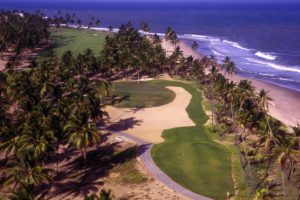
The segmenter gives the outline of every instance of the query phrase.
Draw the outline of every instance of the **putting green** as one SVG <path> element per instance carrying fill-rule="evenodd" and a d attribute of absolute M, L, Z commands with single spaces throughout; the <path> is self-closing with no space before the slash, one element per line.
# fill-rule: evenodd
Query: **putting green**
<path fill-rule="evenodd" d="M 113 84 L 114 88 L 115 89 L 114 94 L 119 96 L 120 98 L 124 97 L 124 100 L 119 103 L 118 103 L 114 106 L 118 107 L 129 108 L 135 108 L 154 107 L 164 105 L 173 101 L 175 97 L 175 93 L 157 82 L 153 81 L 149 81 L 145 82 L 140 82 L 139 84 L 136 82 L 117 82 Z"/>

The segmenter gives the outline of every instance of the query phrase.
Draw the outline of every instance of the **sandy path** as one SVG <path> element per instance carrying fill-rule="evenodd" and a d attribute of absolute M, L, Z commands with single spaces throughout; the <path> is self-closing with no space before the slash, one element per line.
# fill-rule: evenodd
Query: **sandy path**
<path fill-rule="evenodd" d="M 118 108 L 110 106 L 105 109 L 109 114 L 112 123 L 111 128 L 114 130 L 120 130 L 125 131 L 130 134 L 147 142 L 152 143 L 160 143 L 164 141 L 161 135 L 164 130 L 179 127 L 192 126 L 196 125 L 189 117 L 186 111 L 186 108 L 189 104 L 192 97 L 187 91 L 180 87 L 166 87 L 170 89 L 175 92 L 176 96 L 174 100 L 170 103 L 162 106 L 149 108 L 139 109 Z"/>

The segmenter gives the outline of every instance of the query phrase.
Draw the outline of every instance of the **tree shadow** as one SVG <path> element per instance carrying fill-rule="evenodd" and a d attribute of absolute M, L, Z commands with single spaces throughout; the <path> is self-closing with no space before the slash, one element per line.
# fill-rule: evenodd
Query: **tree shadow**
<path fill-rule="evenodd" d="M 63 36 L 52 36 L 51 39 L 52 42 L 45 48 L 39 54 L 39 58 L 43 58 L 48 56 L 52 50 L 57 49 L 61 47 L 65 46 L 72 42 L 74 40 L 75 36 L 67 36 L 69 37 Z"/>
<path fill-rule="evenodd" d="M 131 117 L 124 119 L 120 119 L 120 120 L 114 123 L 112 123 L 106 128 L 107 130 L 116 132 L 119 131 L 123 131 L 134 128 L 136 126 L 140 126 L 143 121 L 144 120 L 139 120 L 133 117 Z"/>
<path fill-rule="evenodd" d="M 65 199 L 66 197 L 75 196 L 80 196 L 84 197 L 92 192 L 97 192 L 104 183 L 101 179 L 102 178 L 106 177 L 115 166 L 126 162 L 137 157 L 140 152 L 138 146 L 129 147 L 117 153 L 117 149 L 121 147 L 118 141 L 108 145 L 91 147 L 88 149 L 87 158 L 87 165 L 86 174 L 84 171 L 84 161 L 80 151 L 75 150 L 68 156 L 72 155 L 73 159 L 61 166 L 60 167 L 59 177 L 55 177 L 55 181 L 51 184 L 40 186 L 38 190 L 37 195 L 42 196 L 48 193 L 47 196 L 51 198 L 54 197 L 62 197 L 59 199 Z"/>
<path fill-rule="evenodd" d="M 113 96 L 109 97 L 106 99 L 109 103 L 109 105 L 113 105 L 114 106 L 124 101 L 129 101 L 130 99 L 130 95 L 119 96 L 117 95 L 111 95 Z"/>

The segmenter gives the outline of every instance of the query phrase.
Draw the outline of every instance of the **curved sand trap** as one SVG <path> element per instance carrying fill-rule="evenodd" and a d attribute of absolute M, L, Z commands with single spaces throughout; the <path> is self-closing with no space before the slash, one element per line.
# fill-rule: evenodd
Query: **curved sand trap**
<path fill-rule="evenodd" d="M 139 138 L 147 142 L 156 143 L 160 143 L 165 140 L 161 137 L 163 130 L 172 128 L 190 126 L 195 126 L 194 122 L 190 119 L 186 111 L 186 108 L 190 102 L 192 96 L 187 91 L 180 87 L 175 87 L 171 86 L 167 88 L 175 92 L 176 96 L 174 100 L 170 103 L 162 106 L 157 107 L 137 109 L 123 108 L 119 108 L 108 106 L 106 110 L 109 113 L 111 124 L 110 128 L 114 130 L 125 131 L 130 134 Z"/>

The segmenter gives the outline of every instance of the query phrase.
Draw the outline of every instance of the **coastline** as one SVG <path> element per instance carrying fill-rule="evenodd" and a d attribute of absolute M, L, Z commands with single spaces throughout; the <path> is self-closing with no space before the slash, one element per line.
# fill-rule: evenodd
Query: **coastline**
<path fill-rule="evenodd" d="M 238 82 L 241 80 L 246 79 L 251 81 L 257 92 L 262 89 L 268 90 L 269 97 L 273 100 L 269 102 L 269 114 L 273 117 L 280 121 L 284 124 L 288 126 L 297 126 L 297 123 L 300 123 L 300 93 L 294 90 L 286 88 L 267 82 L 260 80 L 255 79 L 241 76 L 237 74 L 230 77 L 226 77 L 233 81 Z M 193 51 L 184 41 L 180 40 L 178 44 L 183 52 L 183 56 L 187 56 L 191 55 L 195 58 L 201 59 L 203 56 L 197 52 Z M 166 47 L 164 40 L 162 43 L 163 47 Z M 168 50 L 171 51 L 175 47 L 171 47 L 173 48 Z"/>
<path fill-rule="evenodd" d="M 275 84 L 251 78 L 241 76 L 237 74 L 230 77 L 226 77 L 238 83 L 241 79 L 246 79 L 251 81 L 257 92 L 262 89 L 264 89 L 269 92 L 269 97 L 273 100 L 269 102 L 269 114 L 283 123 L 288 126 L 297 126 L 297 123 L 300 123 L 300 93 L 294 90 L 287 88 L 279 86 Z M 204 57 L 198 52 L 193 50 L 187 43 L 180 39 L 177 45 L 181 48 L 181 49 L 184 56 L 187 57 L 191 55 L 195 58 L 200 59 Z M 162 39 L 162 44 L 161 42 L 163 48 L 170 52 L 174 51 L 176 46 L 171 45 L 167 43 L 163 36 Z M 91 30 L 102 32 L 110 32 L 105 28 L 92 28 Z M 0 71 L 4 69 L 5 62 L 1 62 L 4 61 L 0 59 Z M 88 29 L 85 27 L 81 27 L 81 29 Z M 73 26 L 68 28 L 74 28 Z"/>

